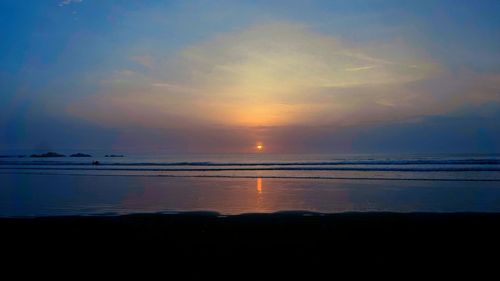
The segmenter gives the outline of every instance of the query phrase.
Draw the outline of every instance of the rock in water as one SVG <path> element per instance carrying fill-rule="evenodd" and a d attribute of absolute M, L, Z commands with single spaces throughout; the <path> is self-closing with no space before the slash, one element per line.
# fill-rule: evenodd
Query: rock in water
<path fill-rule="evenodd" d="M 71 154 L 70 157 L 92 157 L 91 155 L 82 153 L 77 153 L 75 154 Z"/>
<path fill-rule="evenodd" d="M 65 157 L 65 155 L 56 153 L 54 152 L 46 152 L 48 153 L 40 154 L 33 154 L 29 157 L 36 158 L 43 158 L 60 157 Z"/>

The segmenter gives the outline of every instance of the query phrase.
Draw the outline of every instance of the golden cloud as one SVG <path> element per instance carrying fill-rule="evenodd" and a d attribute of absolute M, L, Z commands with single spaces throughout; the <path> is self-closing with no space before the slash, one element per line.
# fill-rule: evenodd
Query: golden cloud
<path fill-rule="evenodd" d="M 104 81 L 100 93 L 69 108 L 71 113 L 84 118 L 116 126 L 133 124 L 146 127 L 162 128 L 181 127 L 187 124 L 214 124 L 230 126 L 269 126 L 341 123 L 347 119 L 352 123 L 373 119 L 372 113 L 378 116 L 393 116 L 394 107 L 409 105 L 418 112 L 413 102 L 422 100 L 416 93 L 407 91 L 405 86 L 437 75 L 440 70 L 438 66 L 415 49 L 400 43 L 382 44 L 366 42 L 348 42 L 323 33 L 316 32 L 306 26 L 292 23 L 268 23 L 221 35 L 196 45 L 184 49 L 166 62 L 147 56 L 133 56 L 133 60 L 148 66 L 148 74 L 125 70 L 120 71 Z"/>

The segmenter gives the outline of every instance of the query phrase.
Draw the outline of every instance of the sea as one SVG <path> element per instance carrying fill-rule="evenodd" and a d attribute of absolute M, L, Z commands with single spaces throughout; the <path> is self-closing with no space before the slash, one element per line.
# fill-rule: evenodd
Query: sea
<path fill-rule="evenodd" d="M 352 212 L 500 212 L 500 154 L 420 154 L 416 155 L 366 154 L 347 155 L 333 154 L 276 154 L 256 153 L 252 154 L 126 155 L 122 157 L 106 157 L 102 155 L 91 157 L 60 157 L 54 158 L 0 157 L 0 217 L 11 217 L 69 215 L 116 215 L 138 213 L 171 213 L 197 211 L 213 211 L 224 215 L 297 211 L 325 213 Z"/>

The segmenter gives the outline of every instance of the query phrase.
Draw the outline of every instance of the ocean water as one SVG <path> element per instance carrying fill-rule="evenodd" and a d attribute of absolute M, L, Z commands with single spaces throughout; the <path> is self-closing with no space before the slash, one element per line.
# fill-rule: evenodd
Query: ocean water
<path fill-rule="evenodd" d="M 307 155 L 246 154 L 225 155 L 200 155 L 130 156 L 119 158 L 102 157 L 76 158 L 67 157 L 59 158 L 0 158 L 0 216 L 121 214 L 143 212 L 215 211 L 225 214 L 302 210 L 328 213 L 358 211 L 422 212 L 500 212 L 500 156 L 471 154 L 447 155 Z"/>

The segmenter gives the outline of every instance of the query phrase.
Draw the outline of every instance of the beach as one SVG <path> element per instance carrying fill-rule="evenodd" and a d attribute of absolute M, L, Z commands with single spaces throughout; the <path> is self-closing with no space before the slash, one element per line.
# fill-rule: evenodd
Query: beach
<path fill-rule="evenodd" d="M 499 262 L 496 254 L 500 249 L 500 175 L 498 171 L 500 161 L 497 156 L 483 156 L 371 157 L 336 159 L 324 155 L 305 157 L 252 157 L 177 159 L 168 158 L 72 159 L 9 159 L 0 161 L 0 230 L 0 239 L 4 242 L 3 253 L 13 257 L 6 266 L 20 262 L 43 271 L 54 273 L 54 266 L 83 274 L 103 270 L 112 275 L 135 272 L 139 278 L 154 272 L 178 280 L 225 275 L 233 279 L 273 277 L 278 280 L 290 277 L 300 277 L 305 280 L 341 276 L 423 276 L 436 269 L 446 274 L 468 270 L 476 274 L 488 272 Z"/>
<path fill-rule="evenodd" d="M 391 276 L 400 272 L 417 276 L 437 269 L 442 272 L 456 273 L 462 270 L 477 271 L 478 275 L 491 271 L 498 261 L 497 254 L 500 249 L 500 214 L 472 213 L 353 213 L 325 214 L 306 212 L 283 212 L 268 214 L 248 214 L 225 216 L 212 212 L 188 212 L 176 214 L 143 214 L 119 216 L 80 216 L 62 217 L 0 218 L 1 238 L 4 243 L 3 254 L 22 259 L 25 264 L 46 267 L 50 265 L 79 269 L 115 268 L 116 264 L 132 268 L 120 268 L 119 273 L 143 269 L 157 272 L 162 270 L 167 277 L 174 273 L 202 279 L 215 273 L 221 276 L 238 272 L 236 276 L 262 278 L 269 271 L 282 277 L 288 276 L 315 278 L 348 273 L 352 276 L 365 275 Z"/>
<path fill-rule="evenodd" d="M 269 213 L 300 210 L 324 213 L 359 212 L 500 212 L 500 189 L 497 181 L 436 181 L 432 180 L 322 179 L 271 178 L 261 177 L 251 178 L 201 177 L 126 176 L 104 175 L 25 174 L 0 174 L 2 185 L 0 192 L 0 217 L 94 215 L 118 215 L 144 213 L 175 213 L 189 211 L 215 211 L 225 215 L 236 215 L 246 213 Z"/>

